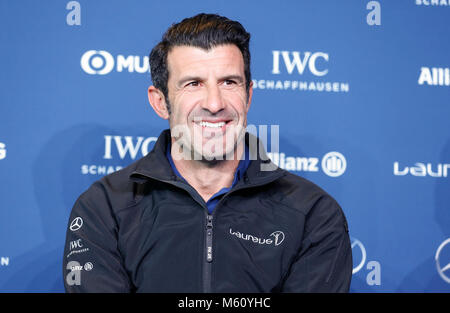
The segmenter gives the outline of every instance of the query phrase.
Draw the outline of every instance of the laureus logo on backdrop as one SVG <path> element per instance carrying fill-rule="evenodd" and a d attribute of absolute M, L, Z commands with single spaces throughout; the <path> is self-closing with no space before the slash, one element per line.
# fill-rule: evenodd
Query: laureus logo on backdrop
<path fill-rule="evenodd" d="M 310 172 L 319 172 L 319 165 L 325 174 L 331 177 L 338 177 L 344 174 L 346 170 L 347 166 L 347 161 L 343 154 L 333 151 L 325 154 L 322 158 L 321 163 L 319 157 L 308 157 L 288 156 L 284 153 L 275 153 L 269 152 L 267 154 L 274 164 L 281 168 L 289 171 Z"/>
<path fill-rule="evenodd" d="M 439 164 L 417 162 L 412 166 L 408 164 L 410 166 L 406 166 L 397 161 L 393 164 L 393 172 L 394 176 L 404 176 L 409 175 L 419 177 L 429 177 L 444 178 L 448 177 L 449 170 L 450 168 L 450 164 L 446 164 L 438 163 Z"/>
<path fill-rule="evenodd" d="M 102 157 L 103 160 L 107 160 L 122 161 L 126 159 L 135 160 L 148 154 L 151 150 L 158 137 L 127 136 L 121 136 L 105 135 L 103 139 L 104 143 L 104 154 Z M 118 164 L 83 164 L 81 167 L 81 173 L 84 175 L 107 175 L 123 168 Z"/>
<path fill-rule="evenodd" d="M 377 261 L 371 261 L 367 262 L 367 254 L 366 249 L 362 242 L 355 238 L 351 238 L 351 244 L 353 260 L 353 266 L 352 274 L 354 275 L 361 271 L 364 267 L 366 265 L 365 269 L 368 270 L 366 277 L 366 283 L 370 286 L 378 285 L 377 286 L 381 285 L 381 264 Z"/>
<path fill-rule="evenodd" d="M 328 64 L 330 61 L 330 54 L 320 51 L 313 52 L 307 51 L 292 51 L 272 50 L 272 67 L 271 71 L 272 77 L 268 79 L 253 79 L 253 85 L 254 89 L 311 91 L 320 92 L 349 92 L 349 82 L 337 82 L 327 81 L 323 78 L 329 73 Z M 288 75 L 295 79 L 279 79 L 281 74 Z M 311 75 L 315 80 L 307 80 Z"/>
<path fill-rule="evenodd" d="M 439 246 L 437 250 L 435 255 L 435 259 L 437 271 L 441 278 L 445 281 L 450 284 L 450 238 L 448 238 Z"/>
<path fill-rule="evenodd" d="M 121 54 L 114 56 L 107 51 L 101 50 L 89 50 L 83 54 L 80 61 L 81 67 L 87 74 L 94 75 L 105 75 L 110 73 L 114 70 L 118 72 L 129 71 L 127 72 L 148 73 L 149 71 L 149 60 L 148 56 L 141 56 L 131 55 L 125 56 Z"/>

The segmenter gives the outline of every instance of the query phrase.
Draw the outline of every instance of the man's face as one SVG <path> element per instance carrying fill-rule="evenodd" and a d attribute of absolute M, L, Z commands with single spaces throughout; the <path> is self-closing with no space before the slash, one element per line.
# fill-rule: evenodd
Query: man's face
<path fill-rule="evenodd" d="M 221 159 L 225 156 L 229 157 L 241 139 L 247 123 L 247 114 L 251 101 L 252 89 L 250 85 L 248 97 L 245 86 L 245 78 L 243 57 L 236 45 L 221 45 L 207 51 L 197 47 L 183 46 L 174 47 L 167 56 L 169 73 L 168 90 L 171 112 L 169 119 L 172 136 L 177 137 L 176 142 L 189 149 L 189 155 L 193 152 L 196 157 L 201 156 L 209 160 L 213 158 Z"/>

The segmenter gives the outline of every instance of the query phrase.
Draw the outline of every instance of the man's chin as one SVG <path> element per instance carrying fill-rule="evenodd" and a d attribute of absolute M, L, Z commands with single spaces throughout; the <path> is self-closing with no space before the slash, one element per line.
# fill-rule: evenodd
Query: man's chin
<path fill-rule="evenodd" d="M 223 151 L 217 152 L 208 152 L 204 150 L 202 151 L 196 151 L 194 154 L 194 160 L 199 160 L 197 161 L 216 163 L 221 161 L 232 160 L 236 159 L 236 153 L 234 148 L 227 150 L 224 153 Z"/>

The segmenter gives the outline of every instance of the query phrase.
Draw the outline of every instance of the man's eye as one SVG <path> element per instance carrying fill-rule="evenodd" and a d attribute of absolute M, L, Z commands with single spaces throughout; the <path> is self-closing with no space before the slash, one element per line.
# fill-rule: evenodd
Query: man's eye
<path fill-rule="evenodd" d="M 193 81 L 189 83 L 185 86 L 188 87 L 195 87 L 199 86 L 199 82 L 197 81 Z"/>
<path fill-rule="evenodd" d="M 232 80 L 225 80 L 224 83 L 226 85 L 231 85 L 236 84 L 236 82 Z"/>

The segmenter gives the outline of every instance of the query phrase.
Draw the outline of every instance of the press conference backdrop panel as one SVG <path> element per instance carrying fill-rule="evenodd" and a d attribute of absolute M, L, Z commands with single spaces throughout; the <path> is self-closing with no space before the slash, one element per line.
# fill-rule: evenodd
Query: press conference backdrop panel
<path fill-rule="evenodd" d="M 347 216 L 352 244 L 354 268 L 351 292 L 449 292 L 450 285 L 450 1 L 444 0 L 255 1 L 139 1 L 99 0 L 62 1 L 0 0 L 1 64 L 0 83 L 0 291 L 5 292 L 62 292 L 64 275 L 62 265 L 64 242 L 70 210 L 78 196 L 96 180 L 133 162 L 151 150 L 158 134 L 169 125 L 153 112 L 147 101 L 147 88 L 151 83 L 147 55 L 170 24 L 201 12 L 217 13 L 240 21 L 251 34 L 252 69 L 254 93 L 248 121 L 259 134 L 266 130 L 270 138 L 275 137 L 278 125 L 279 151 L 268 149 L 274 162 L 295 174 L 313 181 L 337 199 Z"/>

